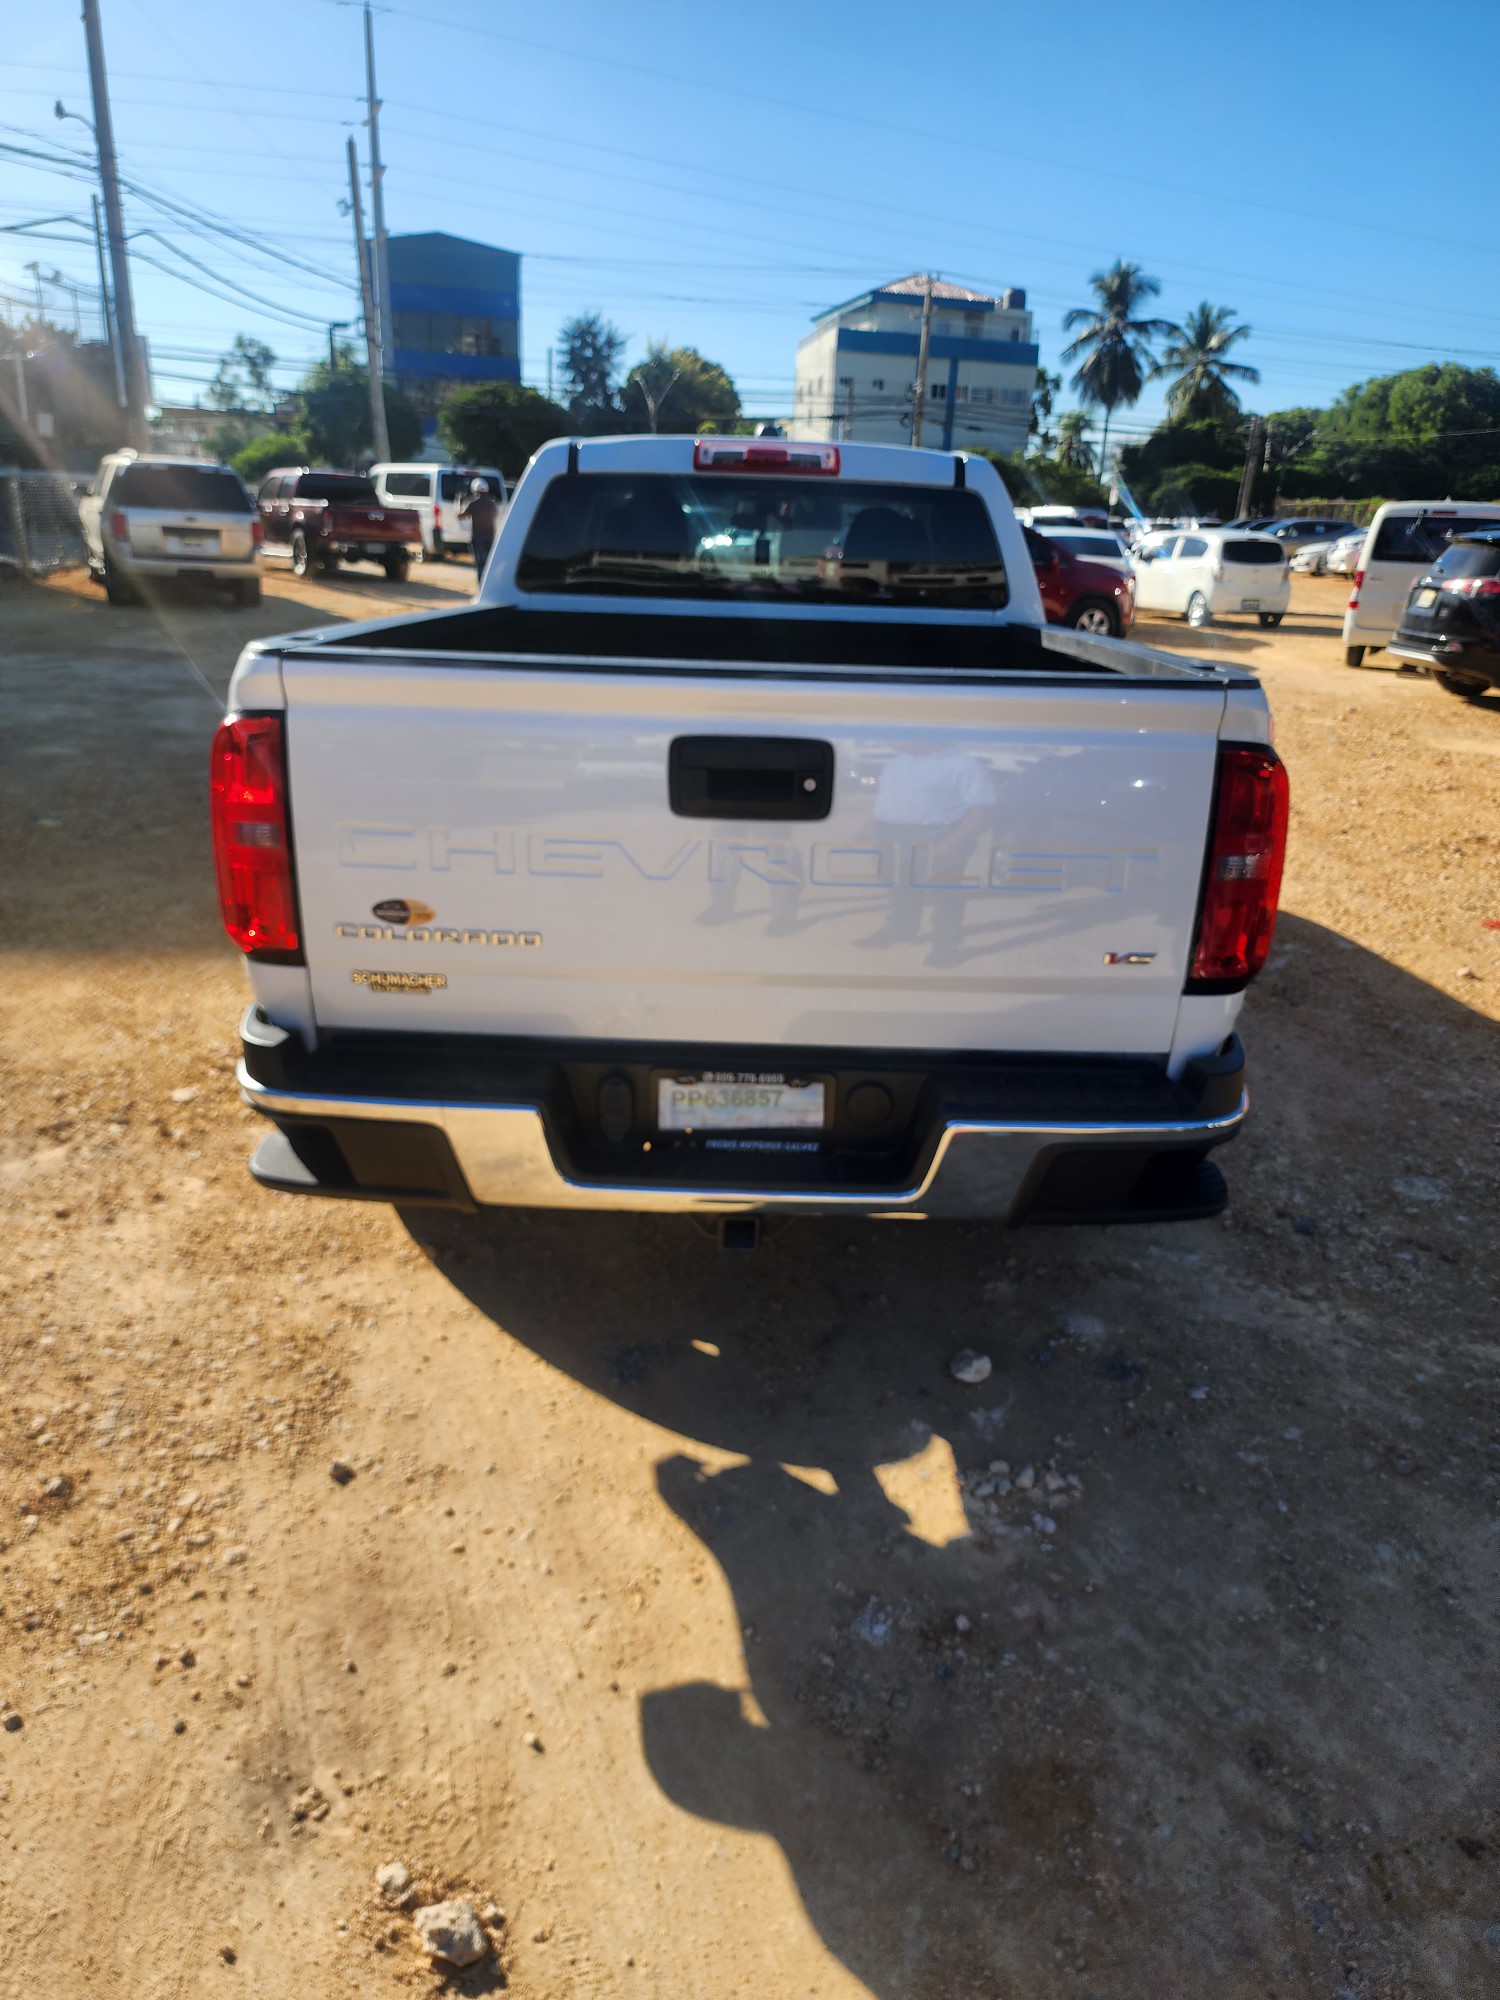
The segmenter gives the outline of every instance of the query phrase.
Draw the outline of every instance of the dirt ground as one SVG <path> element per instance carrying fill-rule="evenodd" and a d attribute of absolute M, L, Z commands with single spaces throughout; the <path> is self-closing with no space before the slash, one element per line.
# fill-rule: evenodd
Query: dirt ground
<path fill-rule="evenodd" d="M 1500 1990 L 1500 1809 L 1495 1750 L 1500 1383 L 1495 1234 L 1500 981 L 1500 703 L 1467 707 L 1420 678 L 1342 665 L 1339 583 L 1299 578 L 1283 629 L 1140 626 L 1143 639 L 1233 657 L 1265 675 L 1294 789 L 1293 849 L 1274 959 L 1245 1012 L 1255 1109 L 1225 1161 L 1233 1208 L 1217 1222 L 1127 1230 L 796 1225 L 756 1257 L 724 1257 L 688 1223 L 507 1214 L 479 1220 L 302 1201 L 258 1190 L 244 1172 L 255 1131 L 231 1080 L 244 979 L 217 922 L 204 813 L 206 737 L 243 638 L 464 589 L 453 569 L 395 591 L 373 572 L 306 586 L 276 577 L 259 612 L 111 610 L 78 580 L 0 597 L 4 732 L 4 1263 L 0 1304 L 0 1996 L 23 2000 L 512 1992 L 520 2000 L 801 2000 L 1168 2000 L 1477 1995 Z M 397 1858 L 422 1891 L 495 1903 L 492 1956 L 445 1987 L 372 1879 Z M 990 1380 L 965 1389 L 946 1366 L 963 1345 L 993 1356 Z"/>

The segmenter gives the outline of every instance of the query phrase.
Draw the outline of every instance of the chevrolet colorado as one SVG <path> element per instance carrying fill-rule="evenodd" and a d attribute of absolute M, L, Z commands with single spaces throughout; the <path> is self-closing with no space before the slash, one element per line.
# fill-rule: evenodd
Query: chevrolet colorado
<path fill-rule="evenodd" d="M 254 999 L 242 1023 L 241 1091 L 271 1123 L 251 1171 L 274 1189 L 413 1204 L 687 1211 L 720 1218 L 725 1241 L 753 1241 L 763 1215 L 799 1211 L 1044 1220 L 1193 1217 L 1216 1212 L 1226 1191 L 1209 1151 L 1234 1135 L 1247 1109 L 1236 1015 L 1271 943 L 1286 835 L 1287 790 L 1261 685 L 1244 671 L 1046 624 L 1024 538 L 996 469 L 979 458 L 891 446 L 642 437 L 554 442 L 537 453 L 517 488 L 474 605 L 254 642 L 242 654 L 212 751 L 212 815 L 223 918 L 247 962 Z"/>

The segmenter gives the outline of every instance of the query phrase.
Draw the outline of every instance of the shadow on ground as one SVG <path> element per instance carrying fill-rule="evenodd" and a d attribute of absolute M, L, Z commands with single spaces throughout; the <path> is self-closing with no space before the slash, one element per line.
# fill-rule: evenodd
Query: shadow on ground
<path fill-rule="evenodd" d="M 1487 1538 L 1479 1374 L 1495 1377 L 1480 1306 L 1460 1305 L 1473 1235 L 1453 1170 L 1452 1112 L 1495 1102 L 1491 1024 L 1317 926 L 1287 918 L 1251 1020 L 1256 1124 L 1225 1161 L 1239 1196 L 1230 1221 L 1135 1231 L 797 1224 L 755 1258 L 724 1257 L 685 1223 L 605 1217 L 404 1218 L 440 1269 L 496 1325 L 602 1396 L 676 1435 L 657 1465 L 658 1492 L 723 1566 L 745 1637 L 746 1687 L 664 1686 L 642 1701 L 643 1752 L 664 1791 L 687 1812 L 775 1837 L 822 1939 L 879 2000 L 986 2000 L 1014 1991 L 1087 1995 L 1448 1994 L 1482 1984 L 1500 1905 L 1486 1871 L 1500 1843 L 1492 1763 L 1493 1545 Z M 951 1378 L 949 1357 L 970 1344 L 991 1355 L 995 1372 L 976 1390 Z M 1381 1063 L 1382 1036 L 1401 1050 L 1400 1084 Z"/>

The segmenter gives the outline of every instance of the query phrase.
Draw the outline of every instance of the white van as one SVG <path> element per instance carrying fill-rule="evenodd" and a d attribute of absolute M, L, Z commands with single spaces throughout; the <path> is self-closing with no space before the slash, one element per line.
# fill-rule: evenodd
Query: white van
<path fill-rule="evenodd" d="M 1242 613 L 1256 615 L 1263 626 L 1278 627 L 1289 604 L 1290 587 L 1286 553 L 1270 535 L 1213 529 L 1152 534 L 1135 546 L 1136 610 L 1183 614 L 1191 626 L 1205 626 L 1213 617 Z"/>
<path fill-rule="evenodd" d="M 1478 527 L 1500 524 L 1500 503 L 1440 501 L 1396 501 L 1381 506 L 1367 532 L 1342 626 L 1346 665 L 1360 667 L 1366 651 L 1384 647 L 1397 631 L 1412 584 L 1439 558 L 1450 538 Z"/>
<path fill-rule="evenodd" d="M 448 553 L 467 552 L 472 538 L 470 522 L 459 515 L 459 503 L 475 477 L 483 478 L 502 507 L 509 501 L 504 478 L 496 468 L 412 462 L 374 464 L 369 474 L 383 502 L 413 510 L 420 516 L 424 555 L 439 561 Z"/>

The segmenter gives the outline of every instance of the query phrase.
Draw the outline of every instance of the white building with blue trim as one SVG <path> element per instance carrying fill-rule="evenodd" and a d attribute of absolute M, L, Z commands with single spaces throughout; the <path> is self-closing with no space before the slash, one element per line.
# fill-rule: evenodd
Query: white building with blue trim
<path fill-rule="evenodd" d="M 821 315 L 798 346 L 792 437 L 910 444 L 924 300 L 930 284 L 932 297 L 922 443 L 930 448 L 1020 451 L 1027 440 L 1038 356 L 1024 290 L 1009 289 L 993 296 L 919 274 L 873 289 Z"/>

